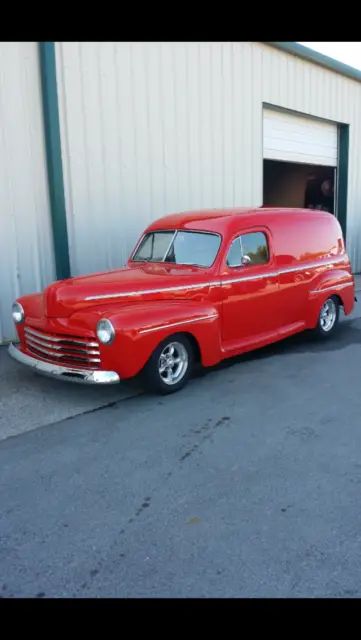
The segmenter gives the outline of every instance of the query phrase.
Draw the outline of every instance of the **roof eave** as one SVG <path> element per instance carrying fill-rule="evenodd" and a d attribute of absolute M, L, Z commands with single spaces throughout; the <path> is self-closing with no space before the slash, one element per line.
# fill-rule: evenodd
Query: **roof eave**
<path fill-rule="evenodd" d="M 264 44 L 268 45 L 290 54 L 328 69 L 339 74 L 350 78 L 358 82 L 361 82 L 361 71 L 349 66 L 330 57 L 315 51 L 307 47 L 296 42 L 264 42 Z"/>

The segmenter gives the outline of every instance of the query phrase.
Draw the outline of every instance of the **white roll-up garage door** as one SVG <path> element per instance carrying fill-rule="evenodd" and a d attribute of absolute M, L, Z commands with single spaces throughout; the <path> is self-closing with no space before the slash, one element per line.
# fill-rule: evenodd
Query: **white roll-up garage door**
<path fill-rule="evenodd" d="M 338 145 L 338 130 L 335 124 L 270 109 L 264 109 L 263 116 L 263 137 L 264 159 L 330 166 L 337 167 Z"/>

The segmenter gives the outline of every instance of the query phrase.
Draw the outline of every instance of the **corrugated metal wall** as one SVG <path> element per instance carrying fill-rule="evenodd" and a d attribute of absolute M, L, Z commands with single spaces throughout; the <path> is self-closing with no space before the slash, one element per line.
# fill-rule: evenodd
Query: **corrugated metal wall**
<path fill-rule="evenodd" d="M 16 334 L 11 317 L 11 307 L 15 298 L 23 294 L 39 291 L 54 278 L 53 253 L 47 183 L 40 86 L 39 65 L 37 43 L 23 42 L 0 43 L 0 218 L 1 225 L 0 238 L 0 259 L 1 267 L 0 290 L 0 343 L 14 338 Z"/>
<path fill-rule="evenodd" d="M 126 260 L 138 235 L 151 220 L 170 212 L 207 206 L 258 205 L 262 203 L 263 166 L 262 107 L 266 103 L 351 125 L 348 206 L 348 247 L 355 271 L 361 269 L 361 126 L 359 118 L 361 103 L 361 84 L 260 43 L 239 42 L 235 43 L 57 43 L 57 59 L 62 143 L 72 272 L 76 274 L 116 267 Z"/>

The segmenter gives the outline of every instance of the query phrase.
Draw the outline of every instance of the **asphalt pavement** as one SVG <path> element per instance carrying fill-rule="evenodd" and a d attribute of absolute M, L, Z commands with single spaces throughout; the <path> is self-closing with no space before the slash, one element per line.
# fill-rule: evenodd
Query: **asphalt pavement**
<path fill-rule="evenodd" d="M 103 406 L 126 399 L 140 392 L 135 383 L 129 382 L 107 387 L 89 386 L 78 384 L 70 384 L 44 377 L 20 365 L 9 357 L 7 351 L 7 346 L 0 346 L 0 440 L 66 419 Z"/>
<path fill-rule="evenodd" d="M 361 519 L 360 500 L 361 478 L 361 396 L 359 383 L 361 366 L 361 303 L 351 318 L 343 320 L 338 335 L 326 343 L 316 343 L 304 334 L 246 356 L 236 358 L 195 379 L 180 393 L 164 398 L 130 393 L 109 401 L 109 407 L 89 407 L 79 414 L 0 441 L 0 594 L 4 597 L 147 597 L 231 596 L 272 597 L 357 597 L 361 595 Z"/>

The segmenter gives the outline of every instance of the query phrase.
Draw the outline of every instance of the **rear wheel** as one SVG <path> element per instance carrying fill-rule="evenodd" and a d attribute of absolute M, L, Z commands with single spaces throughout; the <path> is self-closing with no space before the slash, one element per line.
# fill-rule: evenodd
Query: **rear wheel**
<path fill-rule="evenodd" d="M 338 326 L 340 306 L 339 301 L 334 295 L 325 301 L 321 308 L 316 328 L 314 329 L 314 333 L 316 337 L 323 339 L 327 338 L 333 335 Z"/>
<path fill-rule="evenodd" d="M 192 344 L 187 337 L 181 334 L 176 334 L 165 339 L 154 351 L 144 368 L 142 374 L 143 384 L 147 390 L 154 392 L 165 394 L 173 393 L 181 389 L 188 381 L 193 369 L 194 363 L 194 353 Z"/>

